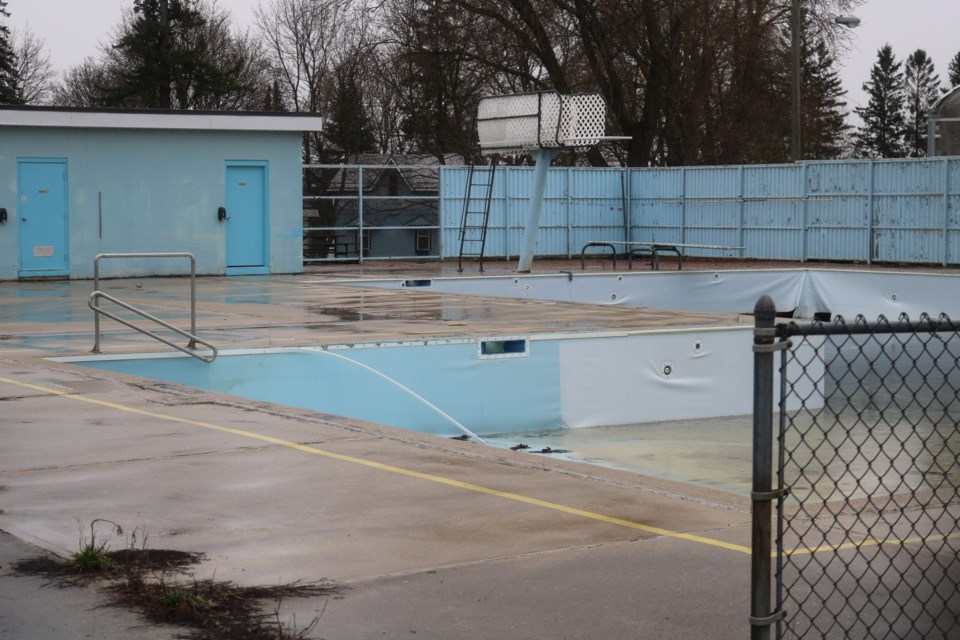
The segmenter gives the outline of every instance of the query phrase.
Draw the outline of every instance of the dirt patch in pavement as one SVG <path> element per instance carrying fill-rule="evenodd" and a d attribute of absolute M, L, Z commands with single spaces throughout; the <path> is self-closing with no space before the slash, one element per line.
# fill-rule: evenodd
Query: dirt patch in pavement
<path fill-rule="evenodd" d="M 195 578 L 190 568 L 204 558 L 203 554 L 174 550 L 130 548 L 103 552 L 109 560 L 101 570 L 79 572 L 75 562 L 51 556 L 41 556 L 19 561 L 12 566 L 15 575 L 39 575 L 47 579 L 50 585 L 58 588 L 93 586 L 107 591 L 113 604 L 139 612 L 151 622 L 181 626 L 188 629 L 181 637 L 191 640 L 305 640 L 315 631 L 323 613 L 299 626 L 296 620 L 284 621 L 279 614 L 283 600 L 306 597 L 338 597 L 343 589 L 328 581 L 261 587 L 241 587 L 229 582 Z"/>

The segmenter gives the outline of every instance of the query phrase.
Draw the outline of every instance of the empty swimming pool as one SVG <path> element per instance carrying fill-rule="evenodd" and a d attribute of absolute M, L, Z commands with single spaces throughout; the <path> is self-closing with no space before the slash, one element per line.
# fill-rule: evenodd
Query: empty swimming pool
<path fill-rule="evenodd" d="M 588 427 L 741 414 L 749 412 L 750 326 L 738 325 L 720 328 L 613 333 L 605 335 L 513 336 L 300 348 L 224 351 L 212 365 L 177 355 L 86 356 L 58 359 L 91 367 L 150 378 L 243 397 L 319 411 L 442 436 L 457 436 L 461 433 L 438 409 L 481 436 L 547 429 Z"/>
<path fill-rule="evenodd" d="M 728 325 L 670 327 L 646 330 L 521 335 L 320 345 L 301 348 L 226 350 L 212 366 L 179 356 L 136 355 L 58 358 L 78 364 L 448 437 L 462 435 L 457 423 L 495 445 L 528 445 L 531 450 L 570 450 L 575 457 L 671 477 L 679 463 L 684 478 L 701 471 L 723 485 L 723 474 L 706 470 L 703 459 L 683 461 L 682 441 L 707 439 L 718 460 L 750 446 L 744 416 L 751 411 L 752 329 L 749 318 L 732 317 Z M 351 286 L 443 291 L 640 306 L 649 301 L 723 314 L 744 308 L 761 291 L 774 291 L 782 309 L 801 315 L 863 308 L 867 315 L 879 310 L 909 310 L 942 298 L 942 291 L 956 287 L 957 277 L 838 271 L 775 270 L 764 272 L 711 272 L 491 278 L 459 278 L 352 282 Z"/>

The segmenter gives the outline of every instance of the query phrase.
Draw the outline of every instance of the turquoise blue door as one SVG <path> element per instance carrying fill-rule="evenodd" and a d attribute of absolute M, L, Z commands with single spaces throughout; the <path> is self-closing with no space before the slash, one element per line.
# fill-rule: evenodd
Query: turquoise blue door
<path fill-rule="evenodd" d="M 19 276 L 69 275 L 67 221 L 67 160 L 45 159 L 18 159 L 18 217 L 20 257 Z"/>
<path fill-rule="evenodd" d="M 226 265 L 228 269 L 258 272 L 257 267 L 265 268 L 267 264 L 266 233 L 267 220 L 266 167 L 262 165 L 228 165 L 226 171 Z"/>

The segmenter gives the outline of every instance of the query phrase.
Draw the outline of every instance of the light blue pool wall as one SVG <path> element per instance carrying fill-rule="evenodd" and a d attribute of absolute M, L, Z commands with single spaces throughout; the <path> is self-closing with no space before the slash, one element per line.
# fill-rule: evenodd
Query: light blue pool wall
<path fill-rule="evenodd" d="M 217 218 L 217 208 L 224 205 L 226 164 L 230 161 L 264 161 L 268 168 L 268 271 L 274 273 L 302 272 L 302 216 L 301 133 L 289 132 L 194 131 L 23 127 L 4 127 L 0 139 L 0 206 L 9 210 L 8 222 L 0 226 L 0 281 L 19 277 L 17 158 L 61 158 L 67 160 L 69 263 L 71 278 L 92 278 L 94 257 L 100 253 L 155 252 L 190 252 L 196 256 L 198 274 L 225 274 L 226 227 Z M 101 265 L 101 275 L 160 275 L 188 273 L 188 264 L 181 259 L 104 261 Z"/>
<path fill-rule="evenodd" d="M 460 433 L 452 424 L 400 389 L 368 371 L 333 357 L 305 349 L 260 354 L 222 355 L 209 365 L 191 358 L 105 359 L 82 362 L 86 366 L 167 381 L 262 401 L 287 405 L 440 435 L 456 435 Z M 561 422 L 559 348 L 556 342 L 531 342 L 529 356 L 478 359 L 476 342 L 404 347 L 355 348 L 337 351 L 398 381 L 451 416 L 464 420 L 472 430 L 493 433 L 514 430 L 521 424 L 533 429 L 556 428 Z"/>
<path fill-rule="evenodd" d="M 522 431 L 599 426 L 747 414 L 751 407 L 752 327 L 729 327 L 541 336 L 529 339 L 527 355 L 480 358 L 478 340 L 333 346 L 327 354 L 316 348 L 263 349 L 244 352 L 222 352 L 212 365 L 178 355 L 85 356 L 61 359 L 92 367 L 341 416 L 443 436 L 459 436 L 460 430 L 450 421 L 368 369 L 342 359 L 347 358 L 390 377 L 479 435 L 504 434 Z M 816 390 L 811 388 L 807 403 Z"/>

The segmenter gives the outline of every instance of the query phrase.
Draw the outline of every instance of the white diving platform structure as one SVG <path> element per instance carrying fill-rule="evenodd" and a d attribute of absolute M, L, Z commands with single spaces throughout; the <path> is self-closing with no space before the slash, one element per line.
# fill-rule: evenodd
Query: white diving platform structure
<path fill-rule="evenodd" d="M 563 95 L 552 91 L 484 97 L 478 104 L 477 126 L 480 150 L 483 155 L 502 155 L 531 152 L 535 158 L 535 174 L 517 272 L 526 273 L 530 271 L 535 251 L 548 169 L 553 158 L 562 151 L 589 148 L 603 141 L 629 139 L 620 137 L 605 137 L 606 103 L 599 94 L 577 94 Z"/>

